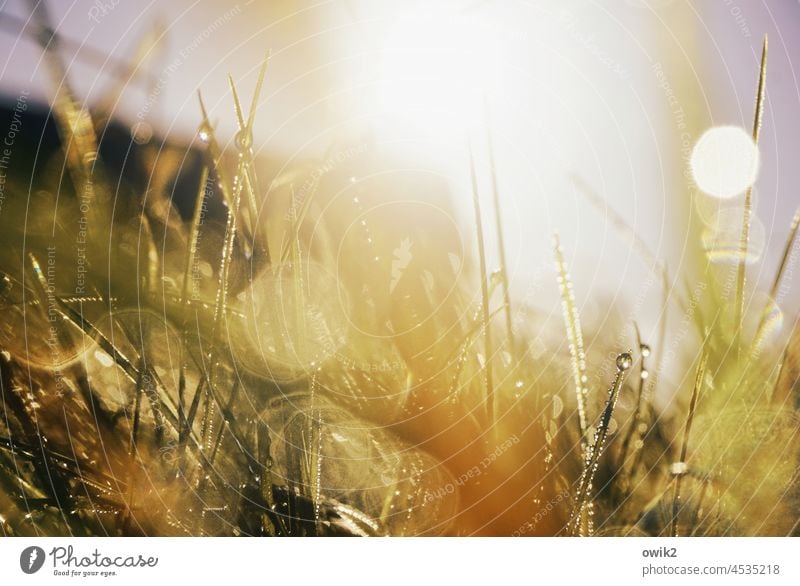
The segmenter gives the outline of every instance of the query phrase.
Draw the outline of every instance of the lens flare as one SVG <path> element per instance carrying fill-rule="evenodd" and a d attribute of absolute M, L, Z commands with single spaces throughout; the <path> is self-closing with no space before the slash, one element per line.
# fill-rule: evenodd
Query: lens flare
<path fill-rule="evenodd" d="M 759 159 L 758 149 L 751 136 L 742 127 L 730 126 L 722 126 L 709 129 L 701 136 L 693 150 L 690 163 L 693 178 L 699 188 L 710 195 L 725 199 L 737 196 L 753 185 L 758 171 Z"/>
<path fill-rule="evenodd" d="M 720 209 L 705 228 L 702 234 L 703 247 L 709 259 L 716 264 L 737 264 L 742 257 L 740 246 L 743 211 L 740 207 Z M 757 217 L 752 217 L 750 226 L 747 249 L 743 259 L 749 264 L 755 263 L 762 257 L 766 244 L 766 235 L 764 226 Z"/>

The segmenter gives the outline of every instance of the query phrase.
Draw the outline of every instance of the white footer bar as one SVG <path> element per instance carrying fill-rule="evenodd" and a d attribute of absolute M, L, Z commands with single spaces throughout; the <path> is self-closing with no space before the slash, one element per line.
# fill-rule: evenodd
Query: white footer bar
<path fill-rule="evenodd" d="M 265 584 L 330 586 L 368 584 L 415 586 L 434 584 L 650 584 L 800 584 L 800 541 L 790 538 L 597 538 L 593 539 L 539 538 L 393 538 L 365 539 L 148 538 L 4 538 L 0 540 L 0 574 L 3 584 L 35 585 L 40 584 L 183 585 L 194 579 L 200 584 Z"/>

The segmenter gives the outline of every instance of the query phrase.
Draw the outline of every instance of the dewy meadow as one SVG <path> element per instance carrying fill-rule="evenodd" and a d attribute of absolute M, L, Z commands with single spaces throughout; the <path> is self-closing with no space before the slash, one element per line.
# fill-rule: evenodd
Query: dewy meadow
<path fill-rule="evenodd" d="M 583 303 L 570 238 L 556 234 L 528 295 L 517 295 L 509 266 L 502 192 L 504 163 L 489 124 L 471 137 L 462 169 L 467 190 L 451 194 L 434 178 L 400 176 L 378 157 L 370 135 L 330 144 L 314 161 L 260 156 L 260 118 L 288 127 L 263 106 L 273 70 L 292 66 L 283 52 L 262 58 L 245 94 L 234 76 L 200 78 L 191 104 L 197 131 L 184 142 L 157 124 L 170 82 L 194 52 L 213 46 L 221 32 L 245 17 L 251 5 L 237 6 L 197 27 L 202 33 L 150 80 L 133 127 L 111 115 L 115 104 L 135 88 L 164 35 L 145 35 L 114 69 L 101 97 L 86 102 L 69 81 L 74 74 L 62 51 L 69 44 L 41 3 L 32 2 L 28 20 L 17 22 L 20 37 L 34 43 L 47 75 L 48 104 L 34 103 L 25 89 L 6 108 L 10 123 L 0 133 L 0 422 L 0 528 L 5 536 L 787 536 L 800 532 L 800 385 L 800 330 L 780 306 L 790 298 L 800 214 L 777 222 L 781 261 L 764 286 L 755 227 L 761 131 L 773 79 L 785 80 L 791 72 L 769 67 L 767 37 L 755 62 L 742 62 L 755 97 L 749 128 L 715 125 L 699 136 L 691 135 L 675 81 L 656 63 L 649 72 L 682 126 L 674 157 L 685 160 L 685 175 L 715 204 L 714 220 L 693 235 L 687 266 L 672 270 L 624 212 L 613 212 L 592 183 L 573 176 L 582 204 L 604 210 L 609 236 L 628 248 L 649 274 L 644 282 L 622 283 L 615 300 Z M 157 555 L 119 559 L 58 546 L 47 555 L 59 571 L 157 565 Z M 571 39 L 632 86 L 637 77 L 595 38 L 583 32 L 584 20 L 562 11 Z M 204 98 L 204 86 L 224 85 L 233 137 L 220 130 L 221 106 Z M 117 17 L 125 3 L 95 3 L 88 14 L 98 26 Z M 455 209 L 453 198 L 469 202 L 467 229 Z M 658 316 L 654 328 L 641 328 L 638 313 Z M 557 301 L 546 309 L 537 304 L 546 288 Z M 475 160 L 478 143 L 491 154 L 486 166 Z M 298 143 L 319 139 L 296 131 Z"/>

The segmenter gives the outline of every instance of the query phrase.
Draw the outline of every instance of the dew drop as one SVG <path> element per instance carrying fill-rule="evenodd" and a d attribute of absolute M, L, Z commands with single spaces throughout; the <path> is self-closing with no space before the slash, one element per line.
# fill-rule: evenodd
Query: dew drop
<path fill-rule="evenodd" d="M 673 476 L 685 475 L 688 471 L 688 465 L 684 462 L 674 462 L 670 467 L 670 471 Z"/>
<path fill-rule="evenodd" d="M 651 348 L 646 344 L 641 344 L 640 349 L 641 355 L 644 357 L 648 357 L 651 353 Z"/>
<path fill-rule="evenodd" d="M 98 349 L 95 351 L 94 355 L 97 360 L 101 365 L 105 367 L 111 367 L 114 363 L 113 359 L 102 351 Z"/>
<path fill-rule="evenodd" d="M 241 131 L 236 134 L 235 139 L 236 144 L 238 149 L 242 152 L 247 151 L 251 148 L 253 143 L 253 139 L 252 134 L 248 132 Z"/>
<path fill-rule="evenodd" d="M 617 368 L 621 371 L 625 371 L 629 369 L 633 362 L 632 357 L 628 352 L 622 353 L 617 356 L 616 363 Z"/>

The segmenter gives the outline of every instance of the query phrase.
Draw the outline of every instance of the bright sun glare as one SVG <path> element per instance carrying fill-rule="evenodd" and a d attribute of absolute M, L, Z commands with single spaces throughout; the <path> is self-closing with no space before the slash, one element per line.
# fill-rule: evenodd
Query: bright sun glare
<path fill-rule="evenodd" d="M 501 39 L 486 22 L 472 15 L 432 9 L 398 21 L 389 32 L 382 46 L 379 83 L 379 102 L 384 113 L 399 122 L 439 132 L 464 130 L 465 121 L 474 121 L 480 116 L 482 100 L 489 88 L 496 88 L 502 62 Z"/>

